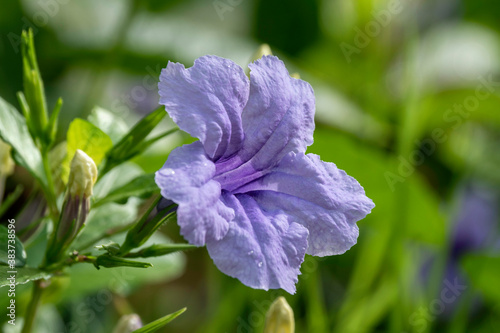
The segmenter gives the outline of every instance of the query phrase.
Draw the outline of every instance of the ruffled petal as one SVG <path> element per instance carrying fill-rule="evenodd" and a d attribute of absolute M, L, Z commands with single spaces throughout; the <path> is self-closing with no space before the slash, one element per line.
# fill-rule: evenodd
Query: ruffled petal
<path fill-rule="evenodd" d="M 259 177 L 261 171 L 265 171 L 275 165 L 289 152 L 305 152 L 307 147 L 313 143 L 315 103 L 313 89 L 307 82 L 290 76 L 283 62 L 274 56 L 265 56 L 250 65 L 250 93 L 248 101 L 242 114 L 242 121 L 245 138 L 241 150 L 234 156 L 217 164 L 217 174 L 224 188 L 230 191 L 244 183 L 238 179 L 246 180 Z"/>
<path fill-rule="evenodd" d="M 243 127 L 245 134 L 242 156 L 244 160 L 251 159 L 256 169 L 266 168 L 275 161 L 278 161 L 289 152 L 305 152 L 306 148 L 313 143 L 315 103 L 313 89 L 307 82 L 290 76 L 283 62 L 274 56 L 265 56 L 250 65 L 250 95 L 242 116 Z"/>
<path fill-rule="evenodd" d="M 295 288 L 300 272 L 300 266 L 304 259 L 307 243 L 308 232 L 306 228 L 296 223 L 289 224 L 283 212 L 277 211 L 270 212 L 263 210 L 251 196 L 243 194 L 235 196 L 227 192 L 222 196 L 226 204 L 234 209 L 236 213 L 234 221 L 230 223 L 229 229 L 223 240 L 207 242 L 207 249 L 215 264 L 223 273 L 236 278 L 249 287 L 266 290 L 282 288 L 291 294 L 295 293 Z"/>
<path fill-rule="evenodd" d="M 308 246 L 307 253 L 316 256 L 325 256 L 341 254 L 348 250 L 356 243 L 359 232 L 356 222 L 364 218 L 374 207 L 372 200 L 367 197 L 361 185 L 354 179 L 338 168 L 334 164 L 321 161 L 319 156 L 312 154 L 290 153 L 268 174 L 234 191 L 234 193 L 246 193 L 254 197 L 257 203 L 266 211 L 280 210 L 286 213 L 289 223 L 300 223 L 309 230 Z"/>
<path fill-rule="evenodd" d="M 177 220 L 181 230 L 181 234 L 192 244 L 200 246 L 211 240 L 218 240 L 224 237 L 229 227 L 229 223 L 234 217 L 234 210 L 226 205 L 220 200 L 221 194 L 220 184 L 212 179 L 215 172 L 215 165 L 206 155 L 202 144 L 198 141 L 191 144 L 182 146 L 172 151 L 162 169 L 156 172 L 155 180 L 161 191 L 162 196 L 173 201 L 179 205 L 177 212 Z"/>
<path fill-rule="evenodd" d="M 236 153 L 241 147 L 243 136 L 241 117 L 242 110 L 247 102 L 249 93 L 249 82 L 242 68 L 230 60 L 214 56 L 205 56 L 197 59 L 193 67 L 186 69 L 182 64 L 169 62 L 166 68 L 162 70 L 159 84 L 160 104 L 165 105 L 166 110 L 175 122 L 182 130 L 199 139 L 204 145 L 207 155 L 213 160 Z"/>

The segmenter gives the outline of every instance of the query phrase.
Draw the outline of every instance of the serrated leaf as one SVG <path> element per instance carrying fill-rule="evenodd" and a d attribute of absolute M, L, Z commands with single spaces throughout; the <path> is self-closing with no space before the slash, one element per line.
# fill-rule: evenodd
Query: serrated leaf
<path fill-rule="evenodd" d="M 3 225 L 0 225 L 0 263 L 4 264 L 9 265 L 9 254 L 14 255 L 16 267 L 23 267 L 26 263 L 26 253 L 23 245 L 21 241 L 15 235 L 15 229 L 9 229 Z M 10 238 L 8 236 L 13 234 L 14 238 Z M 9 243 L 9 239 L 12 241 Z"/>
<path fill-rule="evenodd" d="M 0 137 L 6 142 L 12 146 L 13 152 L 13 157 L 17 164 L 25 168 L 37 179 L 44 185 L 47 183 L 43 169 L 42 159 L 41 155 L 29 133 L 25 118 L 21 116 L 15 108 L 0 97 Z"/>
<path fill-rule="evenodd" d="M 183 308 L 183 309 L 177 311 L 173 313 L 163 317 L 146 325 L 139 329 L 132 332 L 133 333 L 150 333 L 155 332 L 173 320 L 187 310 L 187 308 Z"/>
<path fill-rule="evenodd" d="M 48 279 L 53 275 L 49 273 L 41 270 L 37 268 L 27 267 L 28 266 L 22 267 L 18 267 L 14 270 L 18 273 L 8 273 L 13 271 L 6 266 L 0 266 L 0 287 L 6 286 L 10 284 L 12 281 L 7 279 L 13 275 L 16 276 L 15 280 L 15 284 L 24 284 L 33 281 L 41 279 Z"/>
<path fill-rule="evenodd" d="M 97 165 L 99 165 L 108 151 L 112 146 L 112 142 L 108 135 L 91 123 L 85 120 L 77 118 L 71 122 L 67 134 L 67 154 L 63 164 L 63 178 L 66 182 L 69 175 L 69 166 L 74 155 L 77 149 L 79 149 L 83 151 L 92 158 Z"/>
<path fill-rule="evenodd" d="M 97 199 L 94 205 L 96 207 L 109 202 L 124 203 L 131 197 L 146 198 L 155 193 L 159 193 L 159 189 L 155 182 L 154 174 L 146 174 L 148 175 L 143 175 L 136 178 L 130 182 L 119 188 L 114 190 L 105 197 L 101 199 Z"/>

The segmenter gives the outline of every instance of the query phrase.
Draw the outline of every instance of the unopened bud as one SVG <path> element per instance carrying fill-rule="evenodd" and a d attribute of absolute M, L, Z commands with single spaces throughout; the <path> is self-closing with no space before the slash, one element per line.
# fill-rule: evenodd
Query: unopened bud
<path fill-rule="evenodd" d="M 69 179 L 68 182 L 68 190 L 70 195 L 75 196 L 89 198 L 93 192 L 93 187 L 97 179 L 97 168 L 95 162 L 86 153 L 81 150 L 77 149 L 71 162 Z"/>
<path fill-rule="evenodd" d="M 140 318 L 137 314 L 128 314 L 130 315 L 125 315 L 121 317 L 118 323 L 113 331 L 113 333 L 131 333 L 140 328 L 143 327 L 142 322 Z"/>
<path fill-rule="evenodd" d="M 270 46 L 267 44 L 261 44 L 257 50 L 254 54 L 251 59 L 251 63 L 252 62 L 259 59 L 263 57 L 263 56 L 272 55 L 272 52 Z"/>
<path fill-rule="evenodd" d="M 292 308 L 289 305 L 284 297 L 278 297 L 271 305 L 266 315 L 266 322 L 264 330 L 264 333 L 294 333 L 294 316 Z"/>
<path fill-rule="evenodd" d="M 49 245 L 49 249 L 46 255 L 46 262 L 57 262 L 68 248 L 83 227 L 90 209 L 90 197 L 97 178 L 97 168 L 93 160 L 81 150 L 77 150 L 71 162 L 70 172 L 67 190 L 64 201 L 59 220 L 56 227 L 57 229 Z"/>
<path fill-rule="evenodd" d="M 15 164 L 11 156 L 11 146 L 6 143 L 0 139 L 0 176 L 7 176 L 11 175 L 14 171 L 14 168 Z"/>

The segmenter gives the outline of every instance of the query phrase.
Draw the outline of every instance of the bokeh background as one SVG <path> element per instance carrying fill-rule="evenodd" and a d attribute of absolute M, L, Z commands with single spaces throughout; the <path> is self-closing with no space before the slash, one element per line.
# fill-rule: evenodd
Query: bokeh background
<path fill-rule="evenodd" d="M 297 73 L 314 87 L 317 102 L 315 143 L 308 150 L 339 166 L 358 179 L 377 206 L 367 218 L 359 222 L 360 232 L 359 243 L 344 255 L 325 258 L 306 257 L 295 296 L 281 291 L 255 291 L 218 271 L 203 248 L 165 259 L 168 263 L 131 278 L 127 272 L 77 271 L 77 282 L 57 281 L 41 310 L 37 332 L 110 332 L 122 313 L 137 312 L 146 323 L 187 305 L 188 311 L 165 328 L 162 332 L 261 332 L 267 307 L 279 295 L 285 296 L 295 311 L 297 332 L 500 332 L 500 235 L 499 231 L 500 169 L 500 2 L 493 0 L 392 1 L 378 0 L 142 0 L 26 0 L 2 2 L 0 17 L 0 96 L 17 106 L 15 93 L 22 89 L 22 69 L 19 39 L 22 28 L 34 29 L 38 58 L 51 106 L 60 95 L 64 101 L 59 133 L 64 133 L 74 117 L 86 118 L 96 106 L 109 110 L 130 125 L 158 106 L 157 82 L 160 70 L 171 60 L 191 66 L 195 58 L 208 54 L 226 57 L 245 67 L 261 43 L 268 43 L 293 74 Z M 180 134 L 159 142 L 134 162 L 148 173 L 160 168 L 172 148 L 192 139 Z M 8 192 L 20 181 L 30 190 L 26 172 L 18 169 L 7 181 Z M 167 225 L 161 231 L 175 241 L 182 241 L 176 225 Z M 19 300 L 29 297 L 28 286 L 19 287 Z M 113 276 L 121 283 L 109 283 Z M 166 120 L 162 129 L 173 125 Z"/>

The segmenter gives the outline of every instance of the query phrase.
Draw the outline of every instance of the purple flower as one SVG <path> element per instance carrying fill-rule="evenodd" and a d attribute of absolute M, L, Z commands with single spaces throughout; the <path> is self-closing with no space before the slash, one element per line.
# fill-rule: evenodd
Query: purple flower
<path fill-rule="evenodd" d="M 180 128 L 200 140 L 173 150 L 161 171 L 156 172 L 156 181 L 164 197 L 178 204 L 177 216 L 182 235 L 193 245 L 206 245 L 210 255 L 217 267 L 226 274 L 237 278 L 246 285 L 264 290 L 281 288 L 293 294 L 305 253 L 317 256 L 342 254 L 355 244 L 358 236 L 357 222 L 368 214 L 374 206 L 357 181 L 331 163 L 322 162 L 317 155 L 305 153 L 307 147 L 313 143 L 314 119 L 314 95 L 311 86 L 304 81 L 291 78 L 282 61 L 273 56 L 266 56 L 249 65 L 251 72 L 249 81 L 241 67 L 229 60 L 213 56 L 205 56 L 196 60 L 193 67 L 186 69 L 182 64 L 170 62 L 162 71 L 159 84 L 160 102 Z"/>

